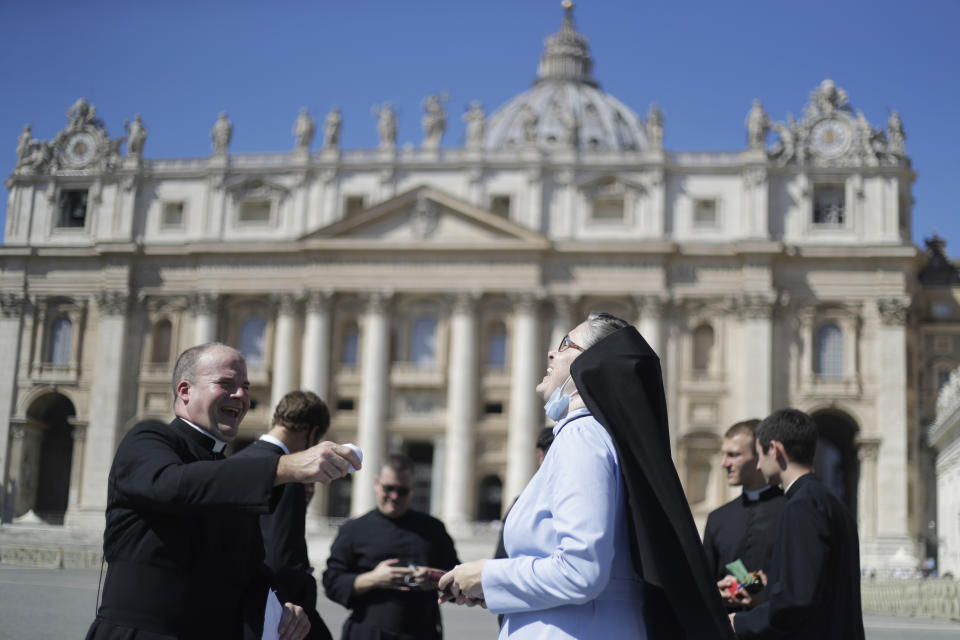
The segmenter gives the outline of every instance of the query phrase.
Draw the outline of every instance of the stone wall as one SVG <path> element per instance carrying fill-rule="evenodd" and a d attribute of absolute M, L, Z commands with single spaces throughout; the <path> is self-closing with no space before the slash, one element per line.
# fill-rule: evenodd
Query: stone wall
<path fill-rule="evenodd" d="M 960 621 L 960 581 L 950 578 L 938 579 L 911 579 L 865 580 L 861 583 L 862 609 L 864 614 L 940 618 Z"/>

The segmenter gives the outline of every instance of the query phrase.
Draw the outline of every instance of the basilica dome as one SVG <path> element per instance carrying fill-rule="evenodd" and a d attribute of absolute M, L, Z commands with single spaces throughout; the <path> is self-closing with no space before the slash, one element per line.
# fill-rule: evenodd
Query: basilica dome
<path fill-rule="evenodd" d="M 648 145 L 642 121 L 627 107 L 613 96 L 602 91 L 592 75 L 593 62 L 590 56 L 587 39 L 575 29 L 572 14 L 572 3 L 566 1 L 564 19 L 559 31 L 546 39 L 544 52 L 539 63 L 537 79 L 532 88 L 514 97 L 491 115 L 487 126 L 484 146 L 489 149 L 500 149 L 533 146 L 550 149 L 576 146 L 581 149 L 616 151 L 646 149 Z"/>

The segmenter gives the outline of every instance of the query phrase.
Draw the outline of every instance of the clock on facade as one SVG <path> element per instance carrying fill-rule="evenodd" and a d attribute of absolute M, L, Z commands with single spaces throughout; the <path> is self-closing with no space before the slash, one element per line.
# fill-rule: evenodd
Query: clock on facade
<path fill-rule="evenodd" d="M 814 152 L 824 157 L 836 157 L 843 154 L 849 147 L 852 139 L 850 128 L 846 123 L 836 119 L 825 119 L 816 123 L 811 130 L 811 146 Z"/>
<path fill-rule="evenodd" d="M 67 164 L 74 166 L 81 166 L 86 164 L 92 160 L 95 155 L 97 144 L 94 136 L 86 132 L 80 132 L 73 135 L 68 139 L 64 149 L 63 156 Z"/>

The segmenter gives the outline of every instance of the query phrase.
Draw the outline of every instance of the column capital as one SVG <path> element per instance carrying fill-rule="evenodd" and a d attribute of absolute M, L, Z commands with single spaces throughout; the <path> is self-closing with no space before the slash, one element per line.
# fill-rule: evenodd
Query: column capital
<path fill-rule="evenodd" d="M 668 296 L 657 294 L 640 294 L 634 296 L 634 302 L 637 308 L 640 313 L 647 313 L 651 315 L 661 315 L 667 312 L 672 304 L 672 299 Z"/>
<path fill-rule="evenodd" d="M 25 296 L 18 292 L 6 292 L 0 294 L 0 316 L 5 317 L 19 317 L 26 305 L 27 300 Z"/>
<path fill-rule="evenodd" d="M 882 324 L 889 326 L 902 326 L 906 324 L 908 318 L 910 307 L 910 299 L 906 297 L 877 298 L 877 306 L 880 316 Z"/>
<path fill-rule="evenodd" d="M 735 308 L 739 317 L 746 319 L 769 320 L 777 303 L 777 296 L 764 293 L 757 294 L 744 294 L 735 300 Z"/>
<path fill-rule="evenodd" d="M 447 296 L 451 309 L 455 313 L 472 313 L 483 295 L 482 291 L 476 290 L 469 290 L 465 291 L 456 291 L 451 293 Z"/>
<path fill-rule="evenodd" d="M 519 292 L 508 294 L 508 299 L 513 306 L 515 312 L 524 313 L 530 313 L 535 312 L 538 304 L 544 297 L 542 292 Z"/>
<path fill-rule="evenodd" d="M 320 312 L 328 310 L 334 296 L 334 289 L 318 289 L 306 291 L 305 306 L 307 311 L 316 312 Z"/>
<path fill-rule="evenodd" d="M 551 301 L 557 314 L 564 316 L 569 316 L 573 309 L 580 301 L 581 295 L 560 294 L 558 295 L 549 296 Z"/>
<path fill-rule="evenodd" d="M 86 422 L 75 422 L 68 418 L 68 423 L 72 425 L 71 437 L 74 442 L 85 442 L 88 426 Z"/>
<path fill-rule="evenodd" d="M 100 312 L 106 315 L 121 315 L 126 312 L 130 296 L 128 291 L 110 290 L 101 290 L 94 295 Z"/>
<path fill-rule="evenodd" d="M 219 294 L 212 292 L 196 292 L 190 296 L 190 305 L 194 315 L 211 315 L 217 312 L 219 304 Z"/>
<path fill-rule="evenodd" d="M 295 313 L 299 297 L 295 292 L 284 291 L 275 293 L 271 297 L 271 303 L 276 306 L 278 313 L 282 315 L 291 315 Z"/>
<path fill-rule="evenodd" d="M 370 313 L 384 313 L 389 307 L 392 302 L 395 292 L 391 289 L 385 289 L 383 290 L 369 291 L 362 296 L 366 303 L 366 311 Z"/>
<path fill-rule="evenodd" d="M 882 442 L 882 438 L 876 437 L 860 437 L 855 440 L 858 456 L 861 461 L 869 461 L 876 462 L 878 458 L 879 447 Z"/>

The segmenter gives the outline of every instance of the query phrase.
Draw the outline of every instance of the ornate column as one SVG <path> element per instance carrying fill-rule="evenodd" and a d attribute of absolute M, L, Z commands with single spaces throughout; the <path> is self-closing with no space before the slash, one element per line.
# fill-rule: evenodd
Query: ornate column
<path fill-rule="evenodd" d="M 877 438 L 862 437 L 857 440 L 858 456 L 860 463 L 860 472 L 857 503 L 858 507 L 858 515 L 859 533 L 861 540 L 871 540 L 877 537 L 877 506 L 877 486 L 878 476 L 877 463 L 881 440 Z"/>
<path fill-rule="evenodd" d="M 880 325 L 877 329 L 876 347 L 879 351 L 877 365 L 879 380 L 877 391 L 877 415 L 882 417 L 878 424 L 883 445 L 878 451 L 877 466 L 884 471 L 878 476 L 877 495 L 882 502 L 878 507 L 877 535 L 905 536 L 909 533 L 907 513 L 907 479 L 910 474 L 908 465 L 906 351 L 906 324 L 909 308 L 909 298 L 886 298 L 877 300 Z"/>
<path fill-rule="evenodd" d="M 470 510 L 474 476 L 473 470 L 475 444 L 474 431 L 478 410 L 479 355 L 477 326 L 475 307 L 477 296 L 461 292 L 453 301 L 451 317 L 451 345 L 448 374 L 447 395 L 447 421 L 444 458 L 442 515 L 446 524 L 455 528 L 471 520 Z"/>
<path fill-rule="evenodd" d="M 296 310 L 297 304 L 296 296 L 289 292 L 282 292 L 275 297 L 277 313 L 273 354 L 273 365 L 271 391 L 271 411 L 286 393 L 295 389 L 297 384 L 296 376 L 295 339 Z"/>
<path fill-rule="evenodd" d="M 637 327 L 640 334 L 663 361 L 664 357 L 662 338 L 661 317 L 667 301 L 659 295 L 643 295 L 635 297 L 635 302 L 638 310 Z"/>
<path fill-rule="evenodd" d="M 537 331 L 537 304 L 533 295 L 527 294 L 515 298 L 512 327 L 510 371 L 511 375 L 509 426 L 507 449 L 507 469 L 503 504 L 508 506 L 523 489 L 535 471 L 535 448 L 536 436 L 544 423 L 542 401 L 535 392 L 539 374 L 546 366 L 546 361 L 540 349 Z"/>
<path fill-rule="evenodd" d="M 574 301 L 571 297 L 561 295 L 553 297 L 554 309 L 550 339 L 548 345 L 548 349 L 553 349 L 557 347 L 568 332 L 580 323 L 584 318 L 574 319 L 573 314 Z"/>
<path fill-rule="evenodd" d="M 101 523 L 106 503 L 108 474 L 121 426 L 121 407 L 125 388 L 130 384 L 125 372 L 126 359 L 125 340 L 117 338 L 127 334 L 128 291 L 100 291 L 96 296 L 98 311 L 98 334 L 90 406 L 94 408 L 96 419 L 91 422 L 87 432 L 83 464 L 84 473 L 80 489 L 81 502 L 79 509 L 88 517 L 96 518 Z"/>
<path fill-rule="evenodd" d="M 389 367 L 389 341 L 390 325 L 389 310 L 390 294 L 383 292 L 369 293 L 363 321 L 361 353 L 361 387 L 358 411 L 358 444 L 364 452 L 363 469 L 354 475 L 351 502 L 351 514 L 355 516 L 363 514 L 375 506 L 374 479 L 384 459 L 385 449 L 385 421 L 388 393 Z"/>
<path fill-rule="evenodd" d="M 331 354 L 331 309 L 332 293 L 328 291 L 310 291 L 307 296 L 302 359 L 301 366 L 301 387 L 312 391 L 327 402 L 329 395 L 330 362 Z"/>
<path fill-rule="evenodd" d="M 191 302 L 194 318 L 195 333 L 194 340 L 196 346 L 217 340 L 217 328 L 218 320 L 219 298 L 217 294 L 208 292 L 200 292 L 193 295 Z"/>
<path fill-rule="evenodd" d="M 12 452 L 7 452 L 11 426 L 10 419 L 15 410 L 14 401 L 17 389 L 16 382 L 20 366 L 21 339 L 23 323 L 23 311 L 27 299 L 19 293 L 2 293 L 0 297 L 0 353 L 6 354 L 4 367 L 0 367 L 0 481 L 0 522 L 7 522 L 7 489 L 6 485 L 7 479 L 3 477 L 3 470 L 13 463 Z"/>
<path fill-rule="evenodd" d="M 762 419 L 771 413 L 773 384 L 772 359 L 773 348 L 772 315 L 775 298 L 761 294 L 759 295 L 743 295 L 738 302 L 738 310 L 741 323 L 742 349 L 743 358 L 740 362 L 738 373 L 740 377 L 739 394 L 741 399 L 739 415 L 744 419 L 755 418 Z"/>

